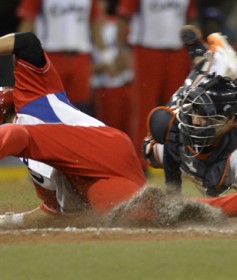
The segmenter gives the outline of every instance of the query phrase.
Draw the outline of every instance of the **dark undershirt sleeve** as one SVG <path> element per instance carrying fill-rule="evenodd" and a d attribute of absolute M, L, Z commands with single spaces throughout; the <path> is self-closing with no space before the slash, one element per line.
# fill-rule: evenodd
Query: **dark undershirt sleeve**
<path fill-rule="evenodd" d="M 15 41 L 13 53 L 19 58 L 24 60 L 33 65 L 39 68 L 43 68 L 46 63 L 46 60 L 44 54 L 40 41 L 34 33 L 30 32 L 21 32 L 23 33 L 18 32 L 20 33 L 15 33 Z"/>

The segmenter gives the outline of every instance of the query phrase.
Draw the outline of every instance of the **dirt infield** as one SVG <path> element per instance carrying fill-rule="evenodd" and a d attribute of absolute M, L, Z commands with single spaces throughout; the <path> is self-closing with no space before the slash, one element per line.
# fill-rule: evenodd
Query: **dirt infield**
<path fill-rule="evenodd" d="M 38 225 L 37 224 L 30 228 L 0 229 L 0 244 L 33 243 L 57 243 L 90 242 L 138 241 L 175 240 L 212 239 L 237 239 L 237 218 L 223 219 L 219 212 L 214 211 L 208 207 L 193 202 L 180 200 L 167 200 L 161 192 L 153 189 L 152 194 L 153 200 L 148 200 L 149 206 L 148 210 L 155 210 L 155 216 L 149 222 L 149 212 L 137 223 L 134 224 L 137 212 L 140 216 L 141 211 L 136 211 L 141 208 L 143 214 L 143 201 L 147 206 L 147 192 L 141 193 L 126 204 L 121 206 L 113 211 L 109 217 L 109 225 L 100 225 L 99 223 L 79 224 L 75 223 L 55 224 L 51 223 L 46 226 Z M 11 170 L 5 170 L 2 168 L 0 173 L 1 187 L 1 213 L 8 211 L 14 211 L 16 212 L 31 208 L 37 201 L 30 202 L 35 196 L 31 183 L 28 179 L 26 170 L 17 168 L 15 173 Z M 12 178 L 12 173 L 17 175 L 17 178 Z M 132 220 L 126 218 L 130 216 Z M 144 198 L 141 200 L 141 194 Z M 120 222 L 118 224 L 118 217 Z"/>
<path fill-rule="evenodd" d="M 122 241 L 179 240 L 208 239 L 219 238 L 237 238 L 237 218 L 228 219 L 219 209 L 214 208 L 202 203 L 181 197 L 170 197 L 163 194 L 159 189 L 147 187 L 130 200 L 113 209 L 108 215 L 101 219 L 96 216 L 85 215 L 84 213 L 56 218 L 45 214 L 42 216 L 33 216 L 28 225 L 20 226 L 5 226 L 1 225 L 0 232 L 0 244 L 19 243 L 48 243 L 75 242 Z"/>
<path fill-rule="evenodd" d="M 237 219 L 230 219 L 228 226 L 220 227 L 193 226 L 169 229 L 135 229 L 113 228 L 86 228 L 82 229 L 74 227 L 58 228 L 30 229 L 0 230 L 0 244 L 29 243 L 65 243 L 100 242 L 104 242 L 127 241 L 131 242 L 160 241 L 190 240 L 229 239 L 237 239 Z"/>

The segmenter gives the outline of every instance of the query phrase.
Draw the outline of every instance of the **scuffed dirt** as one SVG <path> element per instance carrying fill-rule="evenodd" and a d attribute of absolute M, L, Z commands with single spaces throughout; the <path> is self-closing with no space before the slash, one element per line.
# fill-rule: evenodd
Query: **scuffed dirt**
<path fill-rule="evenodd" d="M 147 187 L 140 192 L 130 200 L 113 209 L 107 218 L 107 226 L 140 227 L 165 228 L 179 227 L 185 225 L 202 225 L 215 226 L 227 224 L 227 218 L 220 209 L 214 208 L 206 204 L 189 199 L 182 196 L 166 196 L 159 188 Z"/>
<path fill-rule="evenodd" d="M 133 198 L 125 203 L 121 204 L 105 217 L 100 217 L 87 213 L 65 216 L 64 218 L 46 217 L 39 219 L 35 218 L 33 223 L 20 227 L 7 227 L 0 229 L 0 244 L 27 243 L 64 243 L 97 242 L 108 242 L 123 241 L 134 242 L 168 240 L 189 240 L 198 239 L 237 238 L 237 218 L 228 219 L 221 211 L 204 204 L 181 197 L 167 197 L 160 189 L 148 187 L 139 193 Z"/>

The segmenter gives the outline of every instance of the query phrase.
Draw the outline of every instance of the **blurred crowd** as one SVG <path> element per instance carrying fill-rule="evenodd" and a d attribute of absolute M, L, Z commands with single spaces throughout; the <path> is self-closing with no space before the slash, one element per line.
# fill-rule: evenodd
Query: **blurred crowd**
<path fill-rule="evenodd" d="M 141 151 L 142 142 L 147 130 L 146 123 L 147 116 L 154 107 L 166 105 L 171 96 L 183 82 L 192 65 L 191 61 L 183 47 L 179 35 L 180 27 L 186 24 L 194 24 L 199 26 L 202 31 L 204 39 L 212 32 L 221 32 L 227 36 L 232 45 L 236 48 L 237 44 L 237 1 L 229 0 L 89 0 L 10 0 L 0 0 L 0 36 L 14 32 L 35 32 L 40 39 L 45 50 L 59 73 L 70 100 L 79 109 L 101 120 L 111 126 L 118 128 L 128 134 L 133 142 L 145 172 L 146 164 L 143 159 Z M 13 68 L 14 57 L 10 56 L 0 57 L 0 86 L 14 86 Z"/>

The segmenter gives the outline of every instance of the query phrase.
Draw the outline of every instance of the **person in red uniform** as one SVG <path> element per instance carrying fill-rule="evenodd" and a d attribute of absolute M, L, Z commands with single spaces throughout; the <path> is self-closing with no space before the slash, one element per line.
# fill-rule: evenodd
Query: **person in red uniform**
<path fill-rule="evenodd" d="M 118 52 L 118 20 L 115 14 L 116 8 L 118 1 L 116 0 L 102 0 L 100 2 L 106 15 L 104 26 L 101 30 L 101 35 L 105 44 L 105 49 L 111 58 L 111 64 L 109 65 L 105 64 L 101 55 L 101 53 L 95 45 L 92 52 L 93 64 L 94 73 L 92 79 L 92 95 L 93 113 L 95 117 L 108 125 L 119 129 L 125 132 L 131 137 L 131 120 L 130 116 L 132 109 L 132 104 L 131 104 L 133 89 L 132 85 L 134 76 L 129 49 L 127 49 L 127 58 L 126 65 L 121 66 L 116 63 L 116 59 Z"/>
<path fill-rule="evenodd" d="M 97 44 L 99 48 L 103 49 L 103 44 L 97 35 L 102 25 L 103 14 L 96 0 L 80 1 L 82 0 L 38 0 L 34 1 L 28 0 L 22 0 L 17 11 L 17 16 L 21 19 L 18 30 L 20 32 L 33 31 L 39 38 L 50 59 L 54 65 L 67 92 L 68 97 L 71 102 L 83 111 L 87 112 L 88 106 L 90 99 L 91 55 L 92 41 Z"/>
<path fill-rule="evenodd" d="M 74 212 L 84 205 L 96 213 L 106 213 L 119 203 L 128 199 L 145 185 L 145 178 L 131 141 L 127 135 L 116 129 L 107 126 L 103 123 L 83 113 L 74 107 L 68 100 L 64 89 L 55 69 L 44 51 L 37 37 L 31 32 L 10 34 L 0 38 L 0 55 L 15 54 L 15 83 L 13 97 L 16 116 L 13 124 L 7 124 L 0 126 L 0 159 L 10 155 L 22 158 L 27 165 L 36 186 L 38 195 L 44 201 L 38 211 L 42 210 L 52 214 Z M 0 114 L 5 115 L 6 110 L 2 110 Z M 47 167 L 51 168 L 54 172 L 48 171 Z M 77 198 L 73 203 L 72 197 Z M 38 164 L 45 164 L 44 168 Z"/>
<path fill-rule="evenodd" d="M 120 0 L 118 6 L 117 11 L 120 21 L 120 54 L 118 59 L 122 62 L 124 44 L 129 43 L 132 47 L 133 57 L 135 69 L 135 91 L 133 103 L 133 112 L 132 121 L 134 130 L 132 138 L 143 167 L 146 169 L 146 164 L 143 159 L 141 149 L 143 139 L 146 134 L 146 119 L 152 108 L 166 104 L 172 95 L 182 84 L 189 72 L 191 64 L 191 61 L 182 45 L 179 32 L 181 27 L 188 23 L 194 23 L 197 18 L 196 0 Z M 129 32 L 127 37 L 128 25 L 129 27 Z"/>

